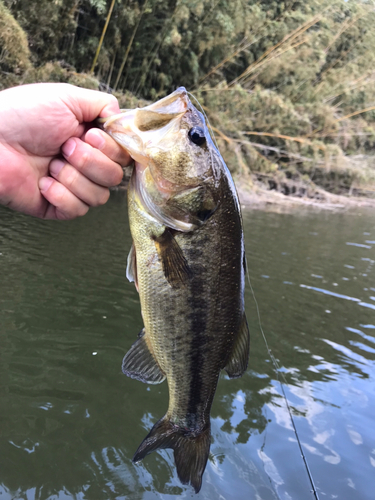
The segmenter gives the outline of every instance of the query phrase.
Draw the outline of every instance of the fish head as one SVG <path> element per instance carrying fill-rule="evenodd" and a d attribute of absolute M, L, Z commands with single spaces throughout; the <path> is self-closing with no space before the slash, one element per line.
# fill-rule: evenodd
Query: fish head
<path fill-rule="evenodd" d="M 105 120 L 103 127 L 118 143 L 126 149 L 135 161 L 135 176 L 134 185 L 149 213 L 168 226 L 178 230 L 188 231 L 200 226 L 213 214 L 219 203 L 217 191 L 220 180 L 222 159 L 211 139 L 204 116 L 192 105 L 185 87 L 180 87 L 170 95 L 144 108 L 128 110 Z"/>

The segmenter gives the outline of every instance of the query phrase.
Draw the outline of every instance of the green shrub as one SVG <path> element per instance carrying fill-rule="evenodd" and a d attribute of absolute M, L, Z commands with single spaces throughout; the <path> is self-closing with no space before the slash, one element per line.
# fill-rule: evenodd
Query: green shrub
<path fill-rule="evenodd" d="M 27 38 L 26 34 L 19 25 L 10 12 L 0 0 L 0 71 L 1 75 L 0 80 L 0 89 L 17 84 L 26 71 L 31 66 L 30 61 L 30 52 L 28 46 Z"/>

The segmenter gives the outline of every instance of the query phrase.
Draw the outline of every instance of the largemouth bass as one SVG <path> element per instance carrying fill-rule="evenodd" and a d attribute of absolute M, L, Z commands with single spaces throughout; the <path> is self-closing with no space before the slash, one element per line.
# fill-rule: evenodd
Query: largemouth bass
<path fill-rule="evenodd" d="M 212 141 L 203 116 L 192 104 L 185 89 L 181 87 L 170 95 L 145 108 L 130 110 L 106 119 L 103 128 L 136 160 L 128 191 L 129 216 L 133 245 L 128 258 L 127 275 L 139 292 L 144 327 L 123 360 L 122 370 L 128 376 L 146 383 L 157 384 L 167 380 L 169 391 L 169 406 L 165 416 L 158 421 L 140 445 L 133 458 L 136 463 L 157 448 L 173 448 L 178 477 L 183 484 L 191 484 L 199 492 L 210 449 L 210 411 L 220 372 L 225 369 L 230 378 L 240 377 L 247 368 L 249 352 L 249 334 L 244 308 L 245 257 L 240 207 L 232 178 L 221 156 Z"/>

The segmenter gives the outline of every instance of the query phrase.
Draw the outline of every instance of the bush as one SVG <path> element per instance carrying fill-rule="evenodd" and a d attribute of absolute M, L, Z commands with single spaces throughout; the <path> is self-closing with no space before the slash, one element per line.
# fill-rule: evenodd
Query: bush
<path fill-rule="evenodd" d="M 19 25 L 10 12 L 0 0 L 0 70 L 1 74 L 0 83 L 0 89 L 2 89 L 17 84 L 26 71 L 31 67 L 30 58 L 30 53 L 26 34 Z"/>

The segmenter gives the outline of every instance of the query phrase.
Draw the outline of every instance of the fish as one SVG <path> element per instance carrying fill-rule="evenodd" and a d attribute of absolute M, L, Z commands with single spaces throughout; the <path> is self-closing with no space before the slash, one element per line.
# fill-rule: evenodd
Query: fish
<path fill-rule="evenodd" d="M 139 294 L 144 325 L 136 340 L 123 359 L 122 370 L 128 377 L 150 384 L 158 384 L 167 379 L 169 394 L 169 406 L 164 416 L 158 420 L 138 448 L 132 462 L 138 462 L 156 449 L 173 449 L 177 474 L 182 484 L 191 485 L 196 493 L 200 491 L 211 444 L 210 411 L 221 371 L 225 370 L 230 378 L 240 377 L 248 367 L 250 336 L 245 313 L 244 298 L 246 262 L 240 205 L 232 177 L 209 132 L 204 115 L 193 105 L 185 88 L 181 87 L 171 94 L 148 106 L 123 112 L 105 119 L 102 128 L 119 144 L 129 152 L 135 164 L 128 188 L 128 207 L 130 227 L 133 243 L 127 260 L 127 278 L 134 282 Z"/>

